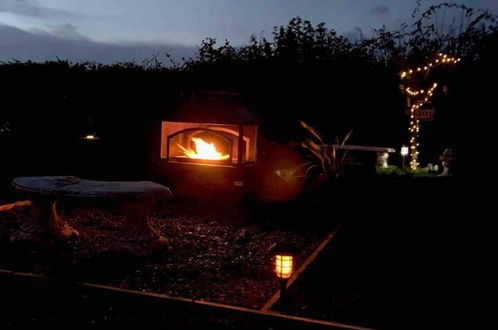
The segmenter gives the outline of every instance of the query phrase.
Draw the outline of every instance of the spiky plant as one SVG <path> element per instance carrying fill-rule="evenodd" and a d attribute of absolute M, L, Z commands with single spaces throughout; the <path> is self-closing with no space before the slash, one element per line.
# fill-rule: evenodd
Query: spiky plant
<path fill-rule="evenodd" d="M 349 131 L 342 140 L 336 139 L 334 144 L 327 144 L 321 134 L 313 127 L 301 120 L 300 123 L 312 136 L 300 144 L 304 148 L 310 151 L 318 160 L 320 164 L 319 166 L 322 172 L 328 180 L 338 177 L 342 172 L 343 167 L 347 153 L 347 150 L 343 152 L 340 152 L 348 142 L 353 134 L 353 130 Z M 308 171 L 317 166 L 312 164 L 308 169 Z"/>

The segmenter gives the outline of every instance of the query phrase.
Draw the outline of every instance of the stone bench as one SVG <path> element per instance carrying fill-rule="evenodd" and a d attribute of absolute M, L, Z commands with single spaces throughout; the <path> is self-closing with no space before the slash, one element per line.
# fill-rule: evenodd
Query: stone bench
<path fill-rule="evenodd" d="M 173 195 L 167 187 L 149 181 L 119 182 L 86 180 L 71 176 L 43 176 L 41 177 L 19 177 L 14 179 L 12 184 L 16 190 L 27 194 L 28 198 L 32 203 L 35 211 L 35 216 L 28 219 L 22 224 L 20 229 L 12 235 L 11 240 L 39 239 L 48 234 L 63 239 L 79 235 L 78 231 L 73 228 L 63 219 L 59 215 L 57 211 L 57 202 L 63 199 L 90 200 L 110 200 L 119 203 L 126 219 L 121 234 L 120 239 L 131 242 L 161 244 L 166 242 L 165 238 L 151 228 L 148 223 L 148 214 L 156 201 L 168 199 Z"/>

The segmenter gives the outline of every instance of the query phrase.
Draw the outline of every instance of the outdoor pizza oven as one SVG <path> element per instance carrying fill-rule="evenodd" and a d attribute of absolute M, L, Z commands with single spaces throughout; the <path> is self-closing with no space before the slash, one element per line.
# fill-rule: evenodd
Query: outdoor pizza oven
<path fill-rule="evenodd" d="M 192 185 L 192 181 L 199 185 L 201 180 L 207 186 L 213 187 L 226 186 L 244 186 L 244 171 L 256 163 L 257 159 L 258 137 L 258 130 L 261 120 L 245 107 L 240 95 L 236 93 L 219 91 L 196 91 L 183 96 L 175 111 L 163 120 L 161 126 L 161 146 L 160 155 L 163 173 L 172 181 L 182 181 L 183 185 Z"/>

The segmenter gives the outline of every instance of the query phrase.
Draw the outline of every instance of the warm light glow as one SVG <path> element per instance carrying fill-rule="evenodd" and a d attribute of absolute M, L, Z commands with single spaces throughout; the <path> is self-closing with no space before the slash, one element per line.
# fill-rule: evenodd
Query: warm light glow
<path fill-rule="evenodd" d="M 227 154 L 223 154 L 216 150 L 216 146 L 212 143 L 208 143 L 201 138 L 191 138 L 195 145 L 194 149 L 190 148 L 186 148 L 180 145 L 178 145 L 183 152 L 186 156 L 193 159 L 216 160 L 225 160 L 231 157 Z"/>
<path fill-rule="evenodd" d="M 288 255 L 276 255 L 275 258 L 275 272 L 278 277 L 284 279 L 290 278 L 292 274 L 293 268 L 293 257 Z"/>
<path fill-rule="evenodd" d="M 429 102 L 435 91 L 438 85 L 435 81 L 430 88 L 417 90 L 409 86 L 404 90 L 410 99 L 412 105 L 410 107 L 409 112 L 410 118 L 409 131 L 411 136 L 409 149 L 407 148 L 411 158 L 410 167 L 415 170 L 419 165 L 418 160 L 419 151 L 418 150 L 419 143 L 417 142 L 420 129 L 419 117 L 420 115 L 418 110 L 420 110 L 423 104 Z M 459 58 L 449 56 L 443 53 L 438 53 L 435 59 L 422 67 L 420 66 L 415 69 L 410 69 L 399 72 L 402 80 L 408 80 L 408 84 L 412 81 L 414 72 L 427 73 L 434 67 L 440 65 L 449 63 L 456 64 L 462 60 Z"/>
<path fill-rule="evenodd" d="M 97 136 L 92 134 L 88 134 L 84 136 L 83 135 L 82 139 L 91 141 L 93 140 L 97 140 L 100 138 Z"/>

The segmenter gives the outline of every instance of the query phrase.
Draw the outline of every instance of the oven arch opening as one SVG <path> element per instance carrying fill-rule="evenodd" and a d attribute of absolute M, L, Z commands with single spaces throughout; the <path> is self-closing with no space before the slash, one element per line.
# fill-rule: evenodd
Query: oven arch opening
<path fill-rule="evenodd" d="M 195 127 L 178 131 L 168 136 L 167 141 L 167 160 L 172 161 L 202 163 L 225 164 L 233 164 L 237 163 L 238 153 L 237 145 L 238 141 L 238 136 L 230 132 L 223 130 L 223 131 L 205 127 Z"/>

